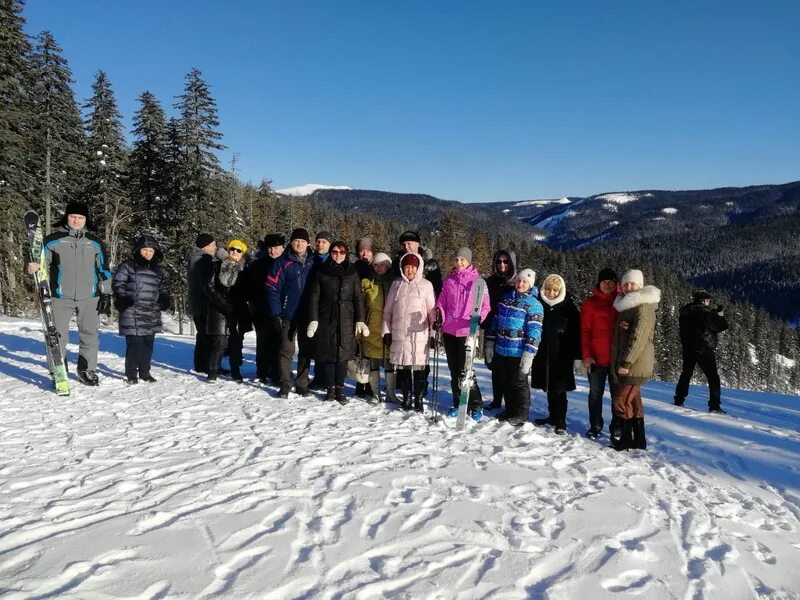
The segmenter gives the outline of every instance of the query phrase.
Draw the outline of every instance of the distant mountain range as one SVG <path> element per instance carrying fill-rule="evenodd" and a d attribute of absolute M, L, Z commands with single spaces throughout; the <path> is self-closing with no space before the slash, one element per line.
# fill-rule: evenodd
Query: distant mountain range
<path fill-rule="evenodd" d="M 428 229 L 434 228 L 446 211 L 458 211 L 473 226 L 495 233 L 506 230 L 521 232 L 520 228 L 543 244 L 554 249 L 569 251 L 585 248 L 630 257 L 630 265 L 641 260 L 669 268 L 695 285 L 724 290 L 733 297 L 747 300 L 790 322 L 800 323 L 800 185 L 800 181 L 779 185 L 770 185 L 691 191 L 642 190 L 599 194 L 594 196 L 483 203 L 463 203 L 441 200 L 429 195 L 346 189 L 317 189 L 310 194 L 313 200 L 345 212 L 362 211 Z"/>

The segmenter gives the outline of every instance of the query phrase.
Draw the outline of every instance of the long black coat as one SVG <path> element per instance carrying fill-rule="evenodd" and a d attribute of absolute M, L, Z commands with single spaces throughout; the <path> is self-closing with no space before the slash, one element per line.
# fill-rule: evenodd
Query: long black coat
<path fill-rule="evenodd" d="M 170 303 L 170 298 L 167 283 L 162 269 L 159 264 L 162 255 L 154 239 L 144 236 L 137 241 L 133 258 L 125 261 L 118 266 L 112 281 L 112 290 L 119 313 L 119 334 L 140 336 L 151 335 L 162 331 L 161 311 L 167 309 Z M 156 252 L 151 261 L 146 261 L 138 251 L 143 247 L 153 247 Z"/>
<path fill-rule="evenodd" d="M 576 389 L 574 374 L 574 361 L 581 358 L 580 345 L 580 314 L 571 296 L 566 295 L 563 301 L 551 306 L 540 295 L 539 299 L 544 311 L 542 326 L 542 338 L 531 369 L 531 388 L 560 392 L 569 391 Z"/>
<path fill-rule="evenodd" d="M 319 362 L 335 362 L 352 360 L 355 356 L 355 323 L 364 321 L 364 306 L 360 280 L 356 268 L 350 263 L 337 264 L 330 258 L 319 270 L 311 282 L 309 313 L 309 321 L 318 321 L 319 325 L 314 338 L 315 346 L 315 359 Z"/>

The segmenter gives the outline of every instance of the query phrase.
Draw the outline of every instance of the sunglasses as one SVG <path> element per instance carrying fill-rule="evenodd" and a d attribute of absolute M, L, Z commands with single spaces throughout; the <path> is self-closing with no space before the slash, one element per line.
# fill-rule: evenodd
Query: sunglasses
<path fill-rule="evenodd" d="M 228 253 L 229 252 L 243 253 L 243 250 L 237 247 L 232 247 L 228 249 Z"/>
<path fill-rule="evenodd" d="M 347 254 L 347 252 L 343 250 L 333 250 L 329 253 L 331 254 L 338 255 L 343 255 Z"/>

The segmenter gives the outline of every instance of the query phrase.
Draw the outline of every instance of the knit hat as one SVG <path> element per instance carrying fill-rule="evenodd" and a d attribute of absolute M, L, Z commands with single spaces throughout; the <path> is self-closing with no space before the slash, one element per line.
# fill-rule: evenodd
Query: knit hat
<path fill-rule="evenodd" d="M 85 202 L 77 201 L 72 201 L 67 204 L 64 212 L 65 216 L 70 215 L 80 215 L 86 217 L 88 220 L 89 212 L 88 206 Z"/>
<path fill-rule="evenodd" d="M 357 241 L 356 250 L 358 252 L 365 249 L 374 250 L 374 243 L 371 237 L 363 237 Z"/>
<path fill-rule="evenodd" d="M 241 250 L 243 254 L 247 252 L 247 245 L 243 241 L 236 239 L 229 241 L 226 247 L 229 252 L 233 248 L 237 248 Z"/>
<path fill-rule="evenodd" d="M 407 230 L 400 235 L 399 241 L 402 245 L 403 242 L 411 241 L 421 243 L 421 239 L 419 233 L 411 230 Z"/>
<path fill-rule="evenodd" d="M 333 234 L 328 231 L 322 231 L 316 234 L 315 240 L 319 240 L 322 239 L 327 240 L 331 244 L 334 240 Z"/>
<path fill-rule="evenodd" d="M 391 267 L 392 262 L 390 257 L 385 253 L 379 252 L 373 255 L 372 264 L 375 265 L 382 263 L 386 263 Z"/>
<path fill-rule="evenodd" d="M 453 257 L 458 258 L 462 258 L 466 259 L 468 263 L 472 264 L 472 253 L 470 249 L 466 247 L 460 247 Z"/>
<path fill-rule="evenodd" d="M 603 281 L 608 280 L 612 280 L 615 282 L 619 282 L 619 277 L 617 273 L 611 268 L 606 267 L 601 270 L 598 275 L 597 282 L 598 284 Z"/>
<path fill-rule="evenodd" d="M 279 246 L 285 246 L 286 242 L 285 238 L 282 234 L 276 233 L 272 233 L 264 235 L 264 246 L 268 248 Z"/>
<path fill-rule="evenodd" d="M 196 247 L 203 248 L 215 241 L 213 236 L 207 233 L 202 233 L 197 236 L 195 243 Z"/>
<path fill-rule="evenodd" d="M 292 231 L 290 238 L 290 242 L 298 239 L 303 240 L 310 243 L 310 237 L 308 231 L 304 228 L 297 228 Z"/>
<path fill-rule="evenodd" d="M 637 283 L 640 287 L 644 287 L 644 279 L 643 274 L 641 270 L 633 269 L 628 269 L 623 275 L 620 283 L 623 285 L 629 282 Z"/>
<path fill-rule="evenodd" d="M 407 265 L 417 266 L 417 269 L 420 265 L 420 261 L 417 255 L 409 253 L 403 256 L 401 260 L 401 269 Z"/>
<path fill-rule="evenodd" d="M 693 298 L 696 303 L 698 303 L 704 300 L 712 300 L 712 295 L 708 291 L 704 290 L 698 290 L 693 294 Z"/>
<path fill-rule="evenodd" d="M 536 274 L 534 270 L 527 268 L 529 269 L 522 269 L 517 275 L 515 279 L 522 279 L 528 281 L 529 285 L 529 288 L 533 288 L 535 283 L 536 278 Z"/>

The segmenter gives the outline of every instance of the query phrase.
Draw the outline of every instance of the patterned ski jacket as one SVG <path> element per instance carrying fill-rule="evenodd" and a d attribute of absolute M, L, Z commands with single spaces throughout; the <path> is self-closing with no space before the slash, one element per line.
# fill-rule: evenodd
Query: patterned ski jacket
<path fill-rule="evenodd" d="M 543 307 L 537 298 L 538 290 L 534 286 L 528 293 L 522 294 L 514 290 L 508 291 L 496 307 L 496 313 L 487 331 L 487 340 L 495 340 L 495 353 L 502 356 L 519 358 L 526 352 L 536 356 L 542 334 Z"/>
<path fill-rule="evenodd" d="M 49 279 L 53 297 L 79 301 L 86 300 L 102 294 L 111 294 L 111 284 L 112 274 L 109 268 L 107 251 L 104 244 L 96 235 L 83 229 L 76 230 L 63 226 L 46 237 L 43 242 L 42 254 L 40 260 L 40 271 L 42 279 Z"/>

